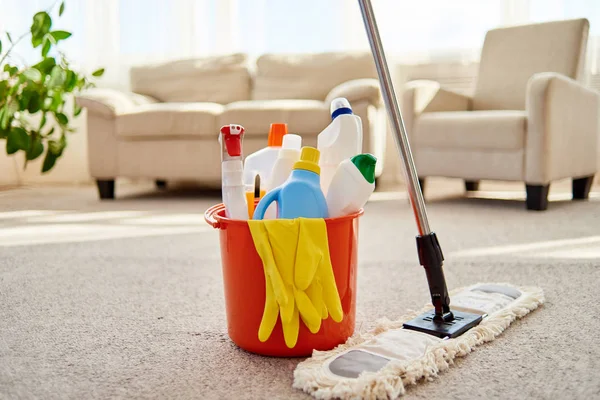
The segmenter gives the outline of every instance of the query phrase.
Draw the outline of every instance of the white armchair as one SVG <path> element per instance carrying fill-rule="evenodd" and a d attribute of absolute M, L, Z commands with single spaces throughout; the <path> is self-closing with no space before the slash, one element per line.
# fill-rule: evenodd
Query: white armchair
<path fill-rule="evenodd" d="M 484 42 L 475 94 L 470 97 L 443 89 L 438 83 L 430 81 L 414 81 L 408 83 L 403 94 L 402 105 L 406 128 L 410 135 L 416 165 L 422 188 L 426 177 L 437 176 L 461 178 L 465 180 L 467 190 L 477 190 L 479 180 L 525 181 L 528 209 L 545 210 L 550 182 L 565 178 L 573 179 L 573 199 L 587 199 L 594 175 L 599 170 L 600 94 L 581 85 L 589 25 L 585 18 L 497 29 L 488 32 Z"/>

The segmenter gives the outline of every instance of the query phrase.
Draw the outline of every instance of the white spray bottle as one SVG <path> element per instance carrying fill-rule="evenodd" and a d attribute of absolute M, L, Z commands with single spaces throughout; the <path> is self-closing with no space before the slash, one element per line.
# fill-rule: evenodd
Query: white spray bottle
<path fill-rule="evenodd" d="M 360 117 L 353 114 L 351 106 L 347 99 L 343 98 L 336 98 L 331 103 L 330 108 L 332 121 L 318 136 L 318 142 L 317 147 L 321 154 L 320 162 L 321 172 L 321 187 L 324 194 L 327 194 L 329 186 L 338 166 L 343 160 L 348 159 L 362 152 L 362 142 L 363 138 L 362 129 L 362 122 Z"/>
<path fill-rule="evenodd" d="M 245 129 L 240 125 L 231 124 L 224 126 L 220 129 L 219 141 L 221 145 L 222 175 L 222 196 L 227 218 L 243 220 L 248 220 L 248 209 L 246 201 L 243 180 L 242 147 L 242 142 Z"/>

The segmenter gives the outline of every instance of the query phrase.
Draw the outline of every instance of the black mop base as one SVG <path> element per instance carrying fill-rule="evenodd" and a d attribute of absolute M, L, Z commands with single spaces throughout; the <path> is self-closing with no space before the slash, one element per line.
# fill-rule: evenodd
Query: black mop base
<path fill-rule="evenodd" d="M 481 315 L 453 310 L 454 320 L 447 322 L 434 321 L 434 309 L 419 316 L 418 317 L 403 324 L 404 328 L 418 331 L 441 338 L 449 337 L 450 338 L 454 338 L 459 336 L 478 324 L 482 321 L 483 316 Z"/>

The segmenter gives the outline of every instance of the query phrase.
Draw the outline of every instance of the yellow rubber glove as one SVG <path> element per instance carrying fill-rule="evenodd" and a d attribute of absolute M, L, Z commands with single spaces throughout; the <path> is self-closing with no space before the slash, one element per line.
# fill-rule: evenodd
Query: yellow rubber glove
<path fill-rule="evenodd" d="M 330 258 L 326 226 L 323 219 L 306 219 L 302 218 L 294 220 L 249 220 L 248 222 L 256 249 L 263 262 L 266 293 L 265 307 L 258 334 L 260 342 L 268 340 L 276 323 L 278 313 L 281 319 L 285 342 L 288 347 L 293 348 L 297 342 L 300 318 L 312 333 L 318 333 L 322 321 L 329 316 L 337 323 L 344 317 L 336 285 Z"/>
<path fill-rule="evenodd" d="M 295 285 L 298 290 L 307 291 L 314 307 L 321 315 L 329 314 L 335 322 L 341 322 L 343 315 L 343 311 L 336 284 L 330 257 L 326 225 L 324 219 L 308 219 L 300 218 L 300 226 L 298 244 L 296 255 Z"/>

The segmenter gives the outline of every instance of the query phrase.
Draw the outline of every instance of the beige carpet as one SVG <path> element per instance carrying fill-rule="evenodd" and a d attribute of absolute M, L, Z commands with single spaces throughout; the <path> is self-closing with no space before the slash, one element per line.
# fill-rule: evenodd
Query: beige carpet
<path fill-rule="evenodd" d="M 300 399 L 308 397 L 290 387 L 297 359 L 264 358 L 239 350 L 227 338 L 217 233 L 202 223 L 201 213 L 218 199 L 194 192 L 157 193 L 146 187 L 118 187 L 118 201 L 98 203 L 94 188 L 30 188 L 0 192 L 0 392 L 1 399 L 164 398 L 191 399 Z M 547 305 L 510 327 L 499 339 L 483 346 L 436 379 L 409 390 L 407 398 L 438 399 L 524 398 L 547 399 L 584 399 L 600 397 L 599 299 L 600 267 L 600 197 L 597 193 L 590 202 L 567 202 L 566 185 L 556 185 L 548 212 L 526 212 L 522 202 L 508 199 L 522 197 L 521 186 L 485 184 L 480 198 L 464 198 L 459 182 L 432 181 L 428 209 L 446 256 L 446 276 L 450 288 L 486 281 L 542 286 L 546 291 Z M 366 330 L 378 317 L 397 317 L 406 310 L 419 308 L 429 299 L 424 272 L 416 262 L 414 221 L 405 198 L 397 193 L 378 193 L 368 207 L 360 226 L 360 258 L 357 329 Z M 504 200 L 482 198 L 502 196 Z"/>

